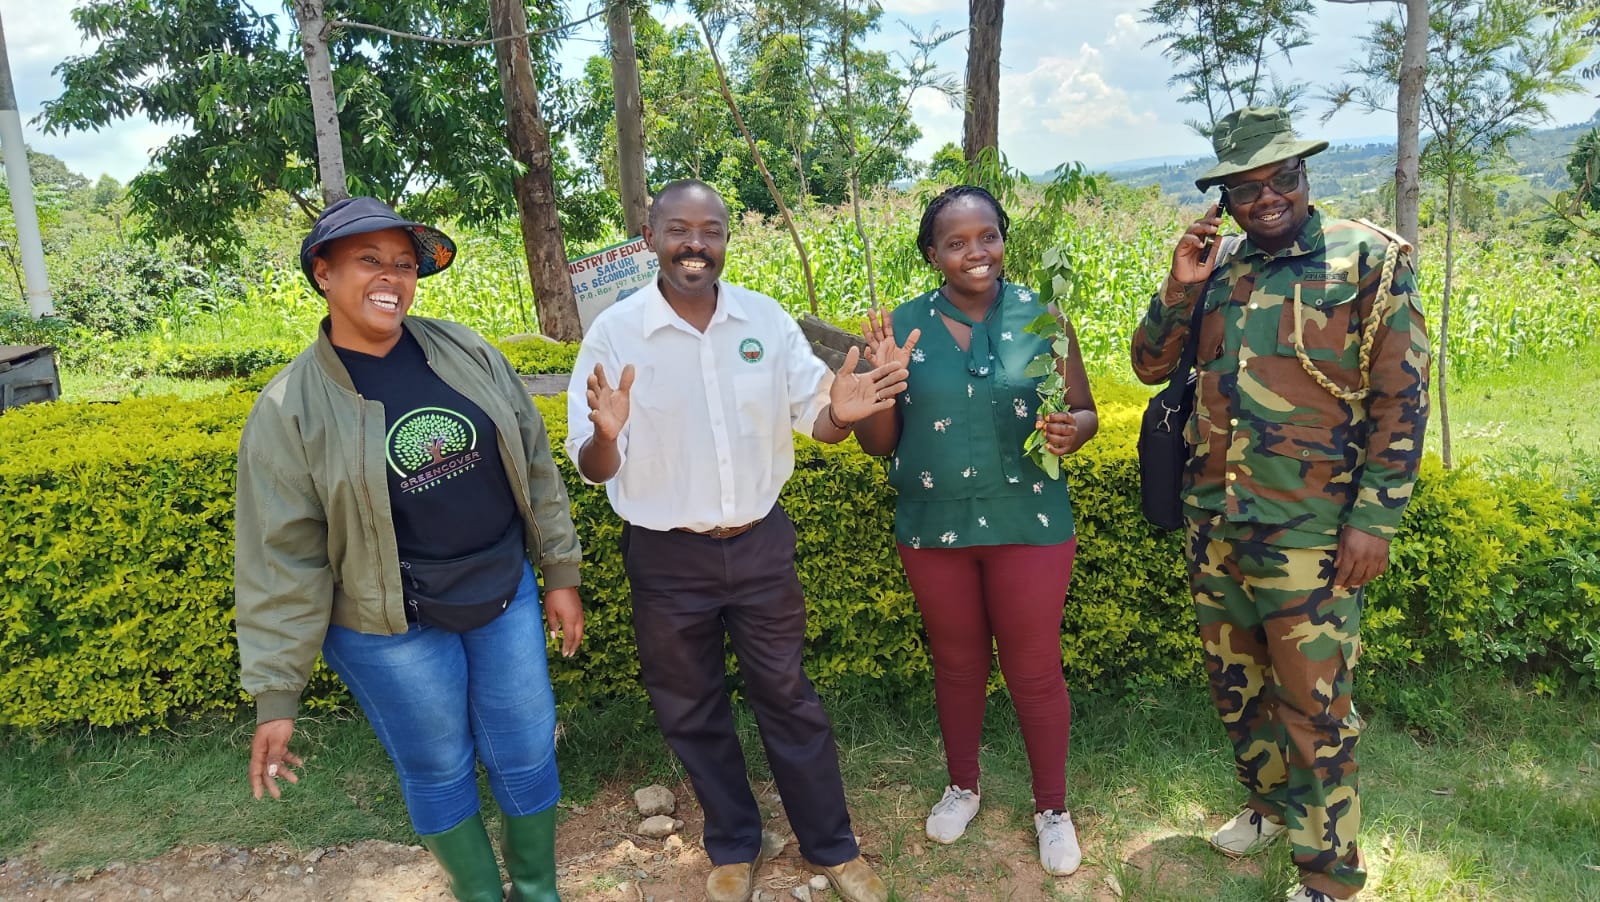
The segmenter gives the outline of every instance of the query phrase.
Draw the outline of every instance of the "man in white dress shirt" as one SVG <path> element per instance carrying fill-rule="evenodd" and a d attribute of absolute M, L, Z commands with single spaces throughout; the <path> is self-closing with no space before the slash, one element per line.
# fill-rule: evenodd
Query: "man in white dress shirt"
<path fill-rule="evenodd" d="M 877 429 L 905 382 L 904 355 L 866 374 L 855 374 L 858 354 L 853 350 L 836 376 L 817 359 L 793 317 L 769 297 L 720 281 L 729 233 L 728 209 L 715 190 L 698 181 L 681 181 L 666 186 L 654 200 L 643 236 L 660 261 L 659 279 L 598 315 L 584 340 L 569 388 L 567 449 L 585 480 L 605 484 L 610 502 L 625 523 L 622 548 L 630 585 L 642 676 L 663 735 L 688 772 L 705 816 L 704 845 L 713 865 L 706 887 L 711 902 L 743 902 L 750 897 L 762 854 L 762 818 L 750 788 L 725 686 L 724 636 L 730 637 L 772 771 L 802 854 L 850 902 L 884 902 L 888 890 L 860 856 L 846 807 L 832 727 L 802 666 L 805 621 L 804 598 L 794 566 L 795 529 L 776 500 L 794 467 L 793 431 L 803 431 L 826 443 L 840 442 L 857 426 Z"/>

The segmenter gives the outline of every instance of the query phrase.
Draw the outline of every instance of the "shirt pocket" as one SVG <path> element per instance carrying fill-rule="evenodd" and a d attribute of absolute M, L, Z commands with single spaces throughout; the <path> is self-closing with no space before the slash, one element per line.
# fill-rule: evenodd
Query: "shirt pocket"
<path fill-rule="evenodd" d="M 1298 300 L 1292 295 L 1282 304 L 1277 335 L 1277 355 L 1299 359 L 1303 352 L 1302 367 L 1308 359 L 1312 366 L 1342 388 L 1350 391 L 1359 387 L 1361 328 L 1357 285 L 1346 282 L 1326 282 L 1308 281 L 1297 284 Z"/>
<path fill-rule="evenodd" d="M 1205 312 L 1202 317 L 1199 338 L 1196 350 L 1196 365 L 1202 369 L 1214 363 L 1223 356 L 1227 311 L 1223 310 L 1228 300 L 1228 296 L 1225 292 L 1209 291 L 1202 298 L 1200 302 L 1205 304 Z"/>
<path fill-rule="evenodd" d="M 777 386 L 771 369 L 763 368 L 759 371 L 736 375 L 733 380 L 733 390 L 735 405 L 735 429 L 740 436 L 751 437 L 766 435 L 775 429 L 775 424 L 781 422 L 786 428 L 790 421 L 787 405 L 780 402 L 777 396 Z"/>

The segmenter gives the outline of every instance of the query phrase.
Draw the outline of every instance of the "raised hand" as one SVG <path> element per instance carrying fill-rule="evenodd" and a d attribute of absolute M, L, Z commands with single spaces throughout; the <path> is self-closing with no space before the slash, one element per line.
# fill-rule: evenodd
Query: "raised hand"
<path fill-rule="evenodd" d="M 852 345 L 830 388 L 829 400 L 834 418 L 843 424 L 852 424 L 879 412 L 893 407 L 896 395 L 905 389 L 907 370 L 905 363 L 891 360 L 864 374 L 855 372 L 861 356 L 860 349 Z"/>
<path fill-rule="evenodd" d="M 594 425 L 596 436 L 606 441 L 615 441 L 626 423 L 630 412 L 630 395 L 635 376 L 635 369 L 631 364 L 624 367 L 618 385 L 614 388 L 608 383 L 602 364 L 596 364 L 594 371 L 587 379 L 586 398 L 590 410 L 589 419 Z"/>
<path fill-rule="evenodd" d="M 1197 284 L 1207 280 L 1216 266 L 1219 254 L 1214 246 L 1207 253 L 1206 249 L 1208 242 L 1213 245 L 1220 241 L 1222 206 L 1220 202 L 1212 205 L 1205 216 L 1191 224 L 1178 241 L 1174 250 L 1171 277 L 1176 282 L 1184 284 Z M 1201 261 L 1201 254 L 1205 253 L 1206 260 Z"/>
<path fill-rule="evenodd" d="M 906 343 L 902 346 L 896 344 L 890 319 L 882 310 L 870 310 L 862 325 L 862 333 L 867 343 L 865 355 L 869 363 L 876 367 L 886 363 L 896 362 L 908 367 L 914 347 L 920 339 L 921 329 L 913 329 L 908 336 Z"/>

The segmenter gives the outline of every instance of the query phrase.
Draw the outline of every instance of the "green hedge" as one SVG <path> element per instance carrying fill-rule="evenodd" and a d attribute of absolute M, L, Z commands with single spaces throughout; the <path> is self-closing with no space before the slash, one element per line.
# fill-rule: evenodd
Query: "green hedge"
<path fill-rule="evenodd" d="M 193 402 L 158 399 L 30 406 L 0 415 L 0 494 L 7 499 L 0 522 L 5 587 L 0 598 L 0 721 L 29 727 L 72 723 L 156 725 L 173 716 L 235 705 L 240 701 L 231 628 L 232 497 L 237 436 L 253 396 L 240 392 Z M 1430 459 L 1394 551 L 1395 566 L 1370 592 L 1365 633 L 1369 661 L 1381 662 L 1463 661 L 1472 665 L 1518 662 L 1548 670 L 1574 668 L 1589 682 L 1600 682 L 1600 533 L 1591 492 L 1566 492 L 1525 478 L 1497 483 L 1468 467 L 1445 473 Z M 1062 632 L 1067 675 L 1073 688 L 1130 688 L 1197 677 L 1200 659 L 1183 584 L 1179 538 L 1148 529 L 1138 514 L 1132 441 L 1143 394 L 1136 389 L 1103 389 L 1101 437 L 1068 462 L 1082 544 Z M 892 547 L 891 498 L 881 463 L 854 450 L 800 442 L 796 472 L 782 499 L 799 529 L 799 568 L 809 598 L 808 665 L 823 692 L 926 687 L 929 667 L 918 617 Z M 581 485 L 561 454 L 584 546 L 588 639 L 575 660 L 552 659 L 552 677 L 563 705 L 639 692 L 627 592 L 617 545 L 620 526 L 599 488 Z M 313 707 L 348 703 L 332 676 L 319 668 L 307 700 Z M 538 399 L 556 443 L 564 433 L 564 400 Z"/>

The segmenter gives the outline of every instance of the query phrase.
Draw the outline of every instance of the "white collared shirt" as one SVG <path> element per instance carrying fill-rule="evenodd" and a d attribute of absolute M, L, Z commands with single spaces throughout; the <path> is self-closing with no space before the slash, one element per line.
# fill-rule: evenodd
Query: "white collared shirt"
<path fill-rule="evenodd" d="M 654 282 L 620 301 L 596 317 L 582 344 L 569 386 L 567 452 L 576 463 L 581 448 L 593 436 L 585 385 L 596 364 L 602 364 L 609 384 L 616 386 L 625 365 L 635 366 L 629 418 L 619 437 L 620 471 L 605 484 L 611 505 L 625 521 L 650 529 L 734 527 L 765 517 L 794 469 L 793 431 L 809 434 L 827 399 L 833 375 L 815 355 L 795 319 L 770 297 L 720 281 L 717 309 L 703 334 L 673 311 Z"/>

